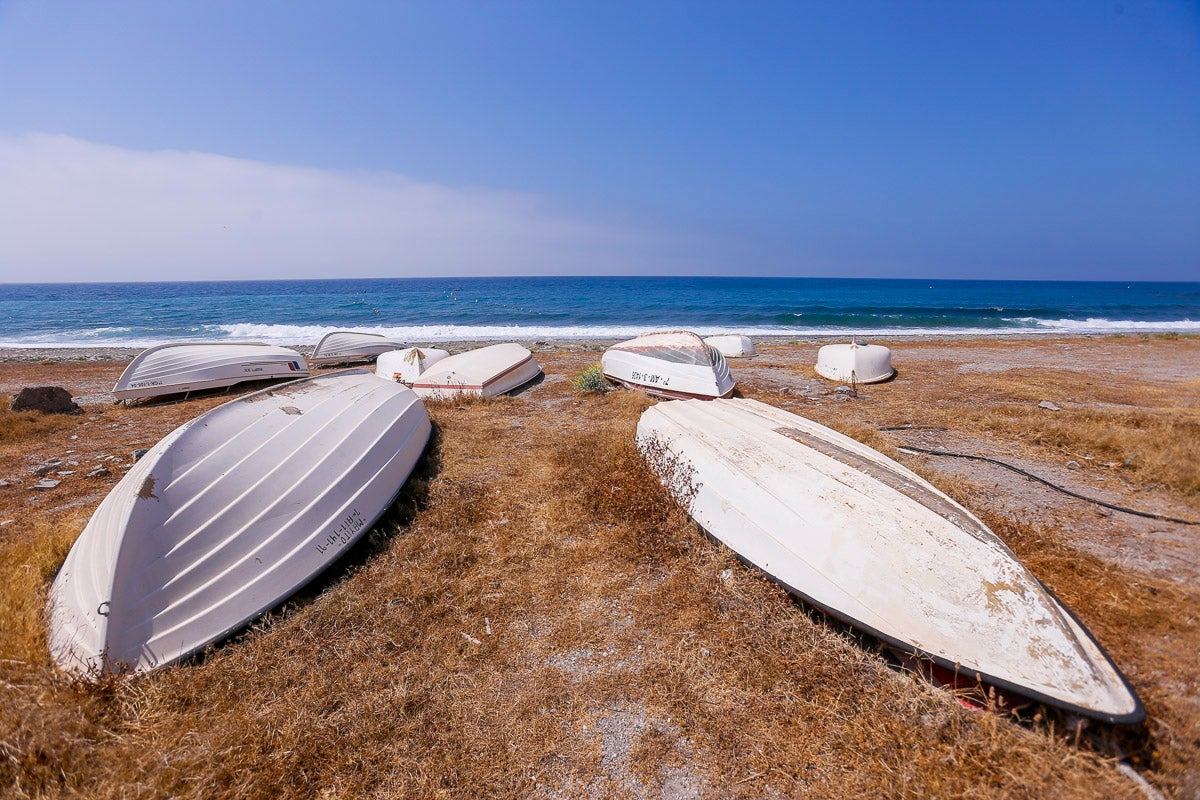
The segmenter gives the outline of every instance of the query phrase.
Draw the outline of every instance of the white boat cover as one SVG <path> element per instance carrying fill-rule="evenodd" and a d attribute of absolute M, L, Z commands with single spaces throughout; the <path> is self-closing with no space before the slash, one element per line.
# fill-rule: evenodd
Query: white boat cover
<path fill-rule="evenodd" d="M 726 358 L 735 357 L 748 357 L 756 355 L 756 349 L 751 338 L 742 334 L 722 334 L 708 337 L 703 340 L 707 344 L 715 348 Z"/>
<path fill-rule="evenodd" d="M 1116 723 L 1136 723 L 1144 717 L 1143 707 L 1124 677 L 1086 630 L 979 519 L 916 474 L 867 446 L 818 424 L 756 401 L 739 399 L 655 405 L 644 413 L 638 425 L 638 445 L 667 485 L 689 505 L 689 512 L 701 527 L 805 601 L 905 653 L 915 653 L 961 675 L 1075 713 Z"/>
<path fill-rule="evenodd" d="M 672 399 L 728 397 L 732 392 L 735 384 L 723 355 L 714 347 L 705 343 L 697 334 L 685 331 L 644 333 L 634 339 L 619 343 L 607 349 L 601 359 L 604 376 L 627 387 L 640 389 L 654 396 Z"/>
<path fill-rule="evenodd" d="M 296 350 L 255 342 L 223 342 L 217 343 L 183 342 L 159 345 L 143 351 L 125 369 L 112 390 L 118 400 L 133 400 L 148 397 L 225 387 L 247 381 L 302 378 L 310 373 L 303 357 Z"/>
<path fill-rule="evenodd" d="M 842 382 L 872 383 L 886 380 L 894 374 L 891 364 L 891 352 L 889 348 L 878 345 L 852 343 L 825 345 L 819 349 L 816 367 L 818 374 L 831 380 Z"/>
<path fill-rule="evenodd" d="M 376 375 L 383 378 L 407 384 L 411 384 L 430 367 L 449 356 L 447 350 L 411 347 L 399 350 L 393 350 L 380 354 L 376 361 Z"/>
<path fill-rule="evenodd" d="M 404 343 L 391 340 L 380 334 L 351 331 L 333 331 L 324 335 L 318 343 L 311 358 L 313 364 L 322 365 L 359 362 L 373 360 L 381 353 L 406 347 Z"/>
<path fill-rule="evenodd" d="M 327 374 L 240 397 L 185 423 L 152 447 L 102 501 L 70 551 L 51 587 L 48 608 L 50 651 L 62 669 L 82 674 L 153 670 L 181 659 L 232 633 L 294 593 L 361 537 L 391 504 L 422 453 L 431 430 L 422 402 L 407 388 L 360 369 Z"/>
<path fill-rule="evenodd" d="M 511 391 L 529 382 L 541 374 L 541 368 L 528 349 L 516 343 L 504 343 L 489 346 L 451 356 L 440 361 L 427 370 L 413 382 L 413 390 L 422 397 L 435 398 L 450 397 L 458 393 L 489 397 Z"/>

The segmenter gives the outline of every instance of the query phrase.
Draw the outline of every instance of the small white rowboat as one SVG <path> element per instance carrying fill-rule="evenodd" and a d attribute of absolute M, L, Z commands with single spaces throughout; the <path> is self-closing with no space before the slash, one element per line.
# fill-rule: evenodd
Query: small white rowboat
<path fill-rule="evenodd" d="M 749 399 L 660 404 L 645 411 L 638 425 L 638 445 L 672 492 L 683 498 L 696 522 L 747 562 L 760 568 L 799 598 L 839 620 L 870 634 L 897 652 L 929 661 L 951 673 L 1025 698 L 1112 723 L 1135 724 L 1144 718 L 1144 708 L 1124 677 L 1089 633 L 977 517 L 914 473 L 865 445 L 806 419 Z"/>
<path fill-rule="evenodd" d="M 420 375 L 413 383 L 413 390 L 422 397 L 441 398 L 462 394 L 491 397 L 519 388 L 541 374 L 541 369 L 529 350 L 515 343 L 502 343 L 451 356 L 440 361 Z"/>
<path fill-rule="evenodd" d="M 895 373 L 891 365 L 891 352 L 889 348 L 878 345 L 852 343 L 825 345 L 819 349 L 816 370 L 819 375 L 831 380 L 849 383 L 871 383 L 887 380 Z"/>
<path fill-rule="evenodd" d="M 633 339 L 612 346 L 606 350 L 601 360 L 604 377 L 628 387 L 640 389 L 654 396 L 670 399 L 729 397 L 735 385 L 724 357 L 715 347 L 707 344 L 694 332 L 676 331 L 643 334 Z"/>
<path fill-rule="evenodd" d="M 324 335 L 315 348 L 311 360 L 314 365 L 347 364 L 373 360 L 381 353 L 402 348 L 407 345 L 387 338 L 380 334 L 350 331 L 334 331 Z"/>
<path fill-rule="evenodd" d="M 393 501 L 423 451 L 431 431 L 424 406 L 409 388 L 376 379 L 368 370 L 348 370 L 294 382 L 238 398 L 183 424 L 150 449 L 102 501 L 69 553 L 51 587 L 48 608 L 50 651 L 62 669 L 82 675 L 151 670 L 173 663 L 230 634 L 292 595 L 367 531 Z"/>
<path fill-rule="evenodd" d="M 376 361 L 376 376 L 406 384 L 411 384 L 421 376 L 426 370 L 449 356 L 448 352 L 440 349 L 418 348 L 413 347 L 400 350 L 393 350 L 380 354 Z"/>
<path fill-rule="evenodd" d="M 708 337 L 704 339 L 704 343 L 716 348 L 726 358 L 748 357 L 756 355 L 756 349 L 751 338 L 742 334 L 722 334 Z"/>
<path fill-rule="evenodd" d="M 149 348 L 138 355 L 125 369 L 112 390 L 118 401 L 129 401 L 149 397 L 227 387 L 247 381 L 302 378 L 310 373 L 303 357 L 295 350 L 254 342 L 222 342 L 218 343 L 170 343 Z"/>

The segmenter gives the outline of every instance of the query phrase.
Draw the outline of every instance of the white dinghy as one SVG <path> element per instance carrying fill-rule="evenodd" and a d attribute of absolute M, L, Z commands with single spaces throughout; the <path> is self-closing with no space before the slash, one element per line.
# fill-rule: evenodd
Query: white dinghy
<path fill-rule="evenodd" d="M 380 354 L 376 361 L 376 376 L 406 384 L 411 384 L 416 380 L 428 369 L 449 356 L 447 350 L 411 347 L 399 350 L 393 350 Z"/>
<path fill-rule="evenodd" d="M 751 338 L 742 334 L 724 334 L 707 337 L 702 341 L 715 348 L 726 358 L 750 357 L 756 355 L 756 349 Z"/>
<path fill-rule="evenodd" d="M 296 350 L 255 342 L 222 342 L 218 343 L 185 342 L 159 345 L 141 352 L 125 369 L 112 390 L 118 401 L 129 401 L 149 397 L 227 387 L 241 382 L 276 379 L 294 379 L 307 376 L 310 372 L 304 359 Z"/>
<path fill-rule="evenodd" d="M 347 364 L 372 360 L 382 353 L 406 347 L 405 344 L 387 338 L 380 334 L 351 331 L 334 331 L 324 335 L 318 343 L 311 358 L 313 365 L 322 365 Z"/>
<path fill-rule="evenodd" d="M 419 458 L 431 433 L 425 407 L 411 390 L 360 369 L 327 374 L 254 393 L 222 405 L 177 428 L 149 450 L 103 500 L 70 551 L 51 588 L 48 606 L 50 652 L 64 670 L 82 674 L 154 670 L 194 653 L 233 632 L 293 594 L 362 536 L 391 504 Z"/>
<path fill-rule="evenodd" d="M 887 380 L 895 373 L 891 365 L 891 352 L 889 348 L 878 345 L 852 343 L 824 345 L 819 349 L 816 370 L 821 376 L 831 380 L 850 383 L 871 383 Z"/>
<path fill-rule="evenodd" d="M 601 359 L 603 376 L 628 387 L 640 389 L 654 396 L 673 399 L 729 397 L 735 385 L 724 357 L 715 347 L 707 344 L 695 333 L 683 331 L 642 334 L 634 339 L 619 343 L 607 349 Z"/>
<path fill-rule="evenodd" d="M 413 390 L 422 397 L 443 398 L 461 394 L 490 397 L 514 390 L 531 381 L 541 374 L 541 368 L 528 349 L 516 343 L 502 343 L 451 356 L 440 361 L 420 375 L 413 383 Z"/>
<path fill-rule="evenodd" d="M 964 679 L 1110 723 L 1138 723 L 1145 712 L 1133 689 L 1089 633 L 978 518 L 914 473 L 865 445 L 813 422 L 753 400 L 660 404 L 645 411 L 638 425 L 638 445 L 665 483 L 689 505 L 688 511 L 702 528 L 803 600 L 839 620 L 872 635 L 899 653 L 916 656 Z"/>

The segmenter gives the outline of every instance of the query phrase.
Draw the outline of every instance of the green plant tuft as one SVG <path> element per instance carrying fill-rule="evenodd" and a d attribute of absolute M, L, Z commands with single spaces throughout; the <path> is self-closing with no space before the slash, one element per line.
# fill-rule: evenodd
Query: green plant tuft
<path fill-rule="evenodd" d="M 611 387 L 604 378 L 601 364 L 594 364 L 579 371 L 571 379 L 572 386 L 579 391 L 604 393 L 609 391 Z"/>

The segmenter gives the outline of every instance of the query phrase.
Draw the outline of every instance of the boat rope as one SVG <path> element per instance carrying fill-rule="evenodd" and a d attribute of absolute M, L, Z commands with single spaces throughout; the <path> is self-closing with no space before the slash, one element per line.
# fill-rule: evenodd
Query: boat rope
<path fill-rule="evenodd" d="M 1039 476 L 1008 463 L 989 457 L 913 447 L 908 445 L 902 445 L 897 448 L 902 452 L 934 456 L 959 458 L 987 462 L 1001 466 L 1069 496 L 1119 512 L 1162 521 L 1186 525 L 1200 525 L 1200 521 L 1190 520 L 1128 508 L 1083 495 L 1053 483 Z"/>

